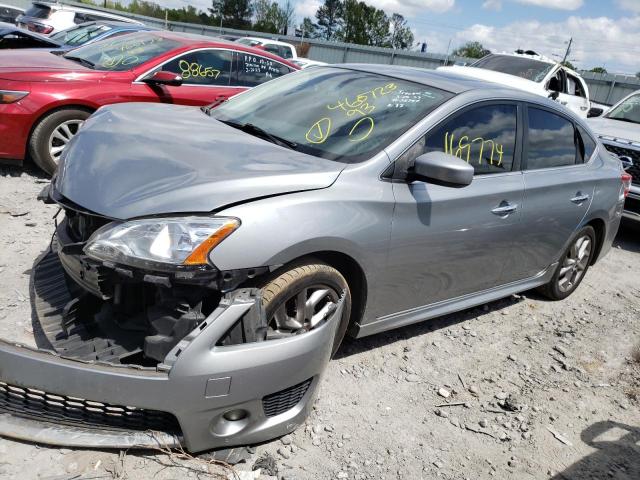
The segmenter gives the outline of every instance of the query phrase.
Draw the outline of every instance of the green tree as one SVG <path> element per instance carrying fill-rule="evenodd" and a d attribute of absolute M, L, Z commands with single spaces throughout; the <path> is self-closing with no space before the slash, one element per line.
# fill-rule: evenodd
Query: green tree
<path fill-rule="evenodd" d="M 410 49 L 414 41 L 414 36 L 406 21 L 402 15 L 394 13 L 390 20 L 390 46 L 397 49 Z"/>
<path fill-rule="evenodd" d="M 249 0 L 212 0 L 212 5 L 209 9 L 210 15 L 218 18 L 222 15 L 223 26 L 238 29 L 248 29 L 251 27 L 252 9 L 252 5 Z"/>
<path fill-rule="evenodd" d="M 389 40 L 390 36 L 389 27 L 389 19 L 384 11 L 368 5 L 365 2 L 356 0 L 345 0 L 343 10 L 343 28 L 338 37 L 344 42 L 375 46 L 389 46 Z"/>
<path fill-rule="evenodd" d="M 604 74 L 608 73 L 606 69 L 603 67 L 594 67 L 589 71 L 595 73 Z"/>
<path fill-rule="evenodd" d="M 301 25 L 301 29 L 305 38 L 318 38 L 319 34 L 319 29 L 318 25 L 313 22 L 311 18 L 305 17 Z"/>
<path fill-rule="evenodd" d="M 570 69 L 575 70 L 576 70 L 576 67 L 568 60 L 561 62 L 561 66 L 562 65 Z"/>
<path fill-rule="evenodd" d="M 457 56 L 471 58 L 481 58 L 491 53 L 488 49 L 485 49 L 483 45 L 479 42 L 475 41 L 471 41 L 466 43 L 462 46 L 452 52 L 452 55 Z"/>
<path fill-rule="evenodd" d="M 252 27 L 254 30 L 271 33 L 277 33 L 278 29 L 277 24 L 279 13 L 278 11 L 279 7 L 276 2 L 269 2 L 269 0 L 256 0 L 253 4 L 253 9 L 255 21 Z"/>
<path fill-rule="evenodd" d="M 320 32 L 320 37 L 329 40 L 333 40 L 337 38 L 341 30 L 343 15 L 343 3 L 339 0 L 325 0 L 323 5 L 319 7 L 316 13 L 316 17 Z"/>

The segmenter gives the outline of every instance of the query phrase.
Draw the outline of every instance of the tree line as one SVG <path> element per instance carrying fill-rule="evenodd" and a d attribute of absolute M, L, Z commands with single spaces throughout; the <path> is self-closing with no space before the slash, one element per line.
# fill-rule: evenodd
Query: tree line
<path fill-rule="evenodd" d="M 133 0 L 127 5 L 121 3 L 117 0 L 81 0 L 86 3 L 126 12 L 174 21 L 247 30 L 286 35 L 295 35 L 295 16 L 294 7 L 290 0 L 282 2 L 271 0 L 212 0 L 211 6 L 203 12 L 190 5 L 179 8 L 165 8 L 150 0 Z M 403 49 L 409 49 L 413 46 L 414 36 L 407 22 L 402 15 L 395 13 L 389 17 L 384 11 L 359 0 L 324 0 L 324 4 L 319 7 L 315 14 L 315 18 L 306 17 L 298 29 L 298 34 L 308 38 L 317 38 L 365 45 Z"/>

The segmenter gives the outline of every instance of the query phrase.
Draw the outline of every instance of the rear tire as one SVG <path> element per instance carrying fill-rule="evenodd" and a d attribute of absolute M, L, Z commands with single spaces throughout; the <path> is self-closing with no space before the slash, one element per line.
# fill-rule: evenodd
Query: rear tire
<path fill-rule="evenodd" d="M 50 113 L 40 120 L 34 129 L 29 140 L 29 153 L 35 164 L 51 176 L 56 171 L 60 154 L 65 146 L 77 132 L 82 123 L 92 114 L 85 110 L 74 108 L 64 108 Z"/>
<path fill-rule="evenodd" d="M 341 294 L 345 292 L 344 308 L 340 324 L 337 328 L 332 347 L 332 356 L 336 353 L 344 337 L 348 325 L 351 312 L 351 294 L 347 282 L 339 271 L 327 264 L 318 260 L 308 258 L 299 262 L 276 271 L 273 276 L 262 284 L 262 302 L 268 322 L 268 329 L 267 338 L 277 338 L 300 334 L 322 325 L 322 310 L 330 307 L 331 303 L 337 303 Z M 297 307 L 302 303 L 306 306 L 301 309 Z"/>
<path fill-rule="evenodd" d="M 590 226 L 586 226 L 581 229 L 572 239 L 567 249 L 562 256 L 552 278 L 549 283 L 539 288 L 540 293 L 553 300 L 561 300 L 566 298 L 574 292 L 584 278 L 593 258 L 596 248 L 596 237 L 594 229 Z"/>

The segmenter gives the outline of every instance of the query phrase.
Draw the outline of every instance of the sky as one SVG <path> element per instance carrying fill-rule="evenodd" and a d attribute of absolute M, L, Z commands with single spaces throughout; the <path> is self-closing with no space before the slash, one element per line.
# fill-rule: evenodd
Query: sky
<path fill-rule="evenodd" d="M 633 74 L 640 71 L 640 0 L 364 0 L 368 3 L 384 10 L 387 14 L 400 13 L 407 19 L 417 42 L 427 42 L 427 51 L 435 53 L 446 53 L 448 46 L 452 50 L 469 41 L 479 41 L 487 48 L 494 52 L 512 51 L 520 48 L 532 50 L 552 58 L 563 58 L 569 38 L 573 38 L 572 50 L 568 59 L 581 70 L 603 65 L 609 72 Z M 298 23 L 306 16 L 315 17 L 315 12 L 324 0 L 290 0 L 294 3 Z M 154 0 L 161 5 L 175 7 L 191 4 L 198 8 L 210 7 L 210 0 Z"/>

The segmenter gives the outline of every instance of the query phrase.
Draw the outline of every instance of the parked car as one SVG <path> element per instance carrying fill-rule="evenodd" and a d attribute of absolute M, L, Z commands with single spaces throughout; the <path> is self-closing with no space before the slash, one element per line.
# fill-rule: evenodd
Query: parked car
<path fill-rule="evenodd" d="M 640 221 L 640 89 L 625 97 L 608 110 L 602 116 L 588 120 L 591 127 L 596 133 L 606 149 L 620 158 L 626 171 L 632 176 L 632 183 L 625 204 L 624 216 L 636 220 Z"/>
<path fill-rule="evenodd" d="M 244 37 L 235 41 L 238 43 L 261 49 L 286 59 L 297 59 L 298 57 L 295 46 L 290 43 L 255 37 Z"/>
<path fill-rule="evenodd" d="M 550 59 L 531 51 L 524 52 L 520 50 L 513 54 L 490 54 L 468 66 L 438 67 L 442 68 L 452 68 L 458 74 L 490 81 L 525 90 L 531 93 L 553 98 L 582 117 L 586 117 L 590 107 L 588 86 L 582 77 L 576 72 Z"/>
<path fill-rule="evenodd" d="M 97 41 L 104 40 L 110 37 L 139 31 L 158 30 L 157 28 L 129 23 L 110 21 L 93 21 L 60 31 L 50 36 L 43 35 L 14 26 L 3 27 L 0 23 L 0 49 L 35 48 L 45 48 L 51 51 L 55 50 L 64 51 L 68 50 Z"/>
<path fill-rule="evenodd" d="M 7 22 L 5 23 L 15 24 L 16 20 L 19 15 L 24 14 L 24 10 L 21 8 L 12 5 L 8 5 L 0 3 L 0 22 Z"/>
<path fill-rule="evenodd" d="M 298 58 L 291 60 L 291 62 L 303 69 L 313 66 L 316 66 L 327 65 L 327 63 L 318 61 L 316 61 L 305 58 L 298 57 Z"/>
<path fill-rule="evenodd" d="M 0 22 L 0 49 L 31 48 L 48 48 L 52 49 L 60 47 L 58 43 L 49 39 L 48 37 L 32 32 L 9 23 Z"/>
<path fill-rule="evenodd" d="M 33 50 L 0 50 L 0 137 L 5 139 L 0 145 L 0 159 L 21 162 L 28 153 L 38 166 L 50 174 L 55 170 L 61 152 L 90 114 L 102 105 L 133 101 L 160 102 L 200 106 L 223 100 L 264 82 L 298 69 L 298 67 L 274 55 L 242 45 L 197 35 L 180 34 L 162 31 L 149 31 L 129 34 L 79 47 L 65 54 Z"/>
<path fill-rule="evenodd" d="M 481 304 L 538 286 L 550 299 L 561 300 L 576 290 L 590 266 L 609 251 L 620 221 L 628 180 L 618 161 L 604 151 L 584 121 L 551 100 L 521 91 L 444 72 L 392 65 L 353 65 L 311 68 L 281 78 L 231 99 L 214 110 L 134 103 L 102 107 L 85 124 L 64 153 L 57 176 L 39 197 L 64 209 L 51 248 L 33 267 L 35 317 L 49 341 L 47 353 L 0 342 L 0 384 L 11 390 L 0 424 L 0 434 L 47 443 L 110 447 L 182 444 L 191 451 L 258 443 L 289 432 L 305 422 L 326 364 L 347 331 L 358 338 Z M 56 399 L 54 405 L 41 408 L 41 397 Z M 56 422 L 56 428 L 40 429 L 41 422 Z M 82 425 L 67 426 L 72 418 L 82 418 Z"/>
<path fill-rule="evenodd" d="M 47 35 L 70 28 L 76 25 L 92 21 L 103 20 L 107 20 L 138 24 L 142 24 L 142 22 L 126 17 L 88 8 L 83 8 L 65 4 L 58 3 L 40 2 L 36 1 L 31 4 L 33 5 L 17 18 L 18 25 L 22 28 L 42 34 Z"/>

